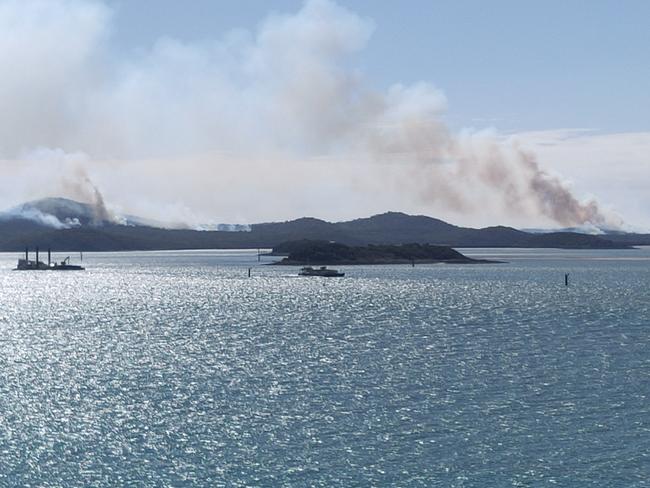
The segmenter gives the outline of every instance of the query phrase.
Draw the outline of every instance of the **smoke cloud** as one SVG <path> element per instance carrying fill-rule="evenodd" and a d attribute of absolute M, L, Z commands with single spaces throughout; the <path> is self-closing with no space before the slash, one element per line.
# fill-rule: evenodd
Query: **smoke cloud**
<path fill-rule="evenodd" d="M 121 221 L 115 213 L 106 206 L 102 193 L 89 176 L 88 169 L 94 165 L 84 153 L 66 153 L 60 149 L 37 148 L 30 152 L 21 154 L 19 160 L 20 164 L 13 168 L 6 168 L 5 175 L 9 174 L 8 180 L 17 182 L 18 191 L 30 196 L 43 197 L 50 197 L 63 196 L 89 205 L 92 212 L 91 221 L 94 225 L 102 225 L 106 223 L 117 223 Z M 54 227 L 66 228 L 77 226 L 79 222 L 66 221 L 56 223 L 56 218 L 32 208 L 21 206 L 12 209 L 13 213 L 19 212 L 26 218 L 43 222 Z M 50 220 L 43 220 L 46 216 Z"/>
<path fill-rule="evenodd" d="M 91 180 L 82 166 L 77 166 L 63 174 L 62 181 L 63 193 L 79 201 L 90 204 L 93 212 L 93 223 L 96 225 L 101 225 L 105 223 L 116 223 L 116 218 L 107 208 L 102 194 L 95 184 Z"/>
<path fill-rule="evenodd" d="M 580 201 L 560 176 L 544 171 L 533 155 L 522 150 L 516 141 L 489 131 L 453 133 L 442 121 L 448 104 L 443 93 L 430 84 L 394 85 L 384 92 L 372 88 L 354 66 L 355 56 L 368 44 L 375 25 L 329 0 L 308 0 L 297 13 L 269 16 L 255 32 L 235 31 L 215 39 L 192 43 L 166 38 L 125 58 L 116 56 L 110 48 L 114 12 L 103 2 L 74 0 L 9 0 L 0 4 L 0 160 L 7 203 L 54 194 L 77 198 L 94 205 L 97 221 L 114 221 L 115 209 L 165 221 L 197 223 L 293 218 L 306 214 L 337 219 L 390 210 L 414 211 L 437 216 L 473 216 L 475 222 L 615 226 L 621 223 L 594 200 Z"/>
<path fill-rule="evenodd" d="M 63 221 L 55 216 L 30 207 L 26 205 L 22 205 L 10 209 L 6 211 L 0 212 L 0 221 L 11 220 L 18 218 L 30 220 L 55 229 L 67 229 L 81 225 L 79 221 L 74 219 L 64 219 Z"/>

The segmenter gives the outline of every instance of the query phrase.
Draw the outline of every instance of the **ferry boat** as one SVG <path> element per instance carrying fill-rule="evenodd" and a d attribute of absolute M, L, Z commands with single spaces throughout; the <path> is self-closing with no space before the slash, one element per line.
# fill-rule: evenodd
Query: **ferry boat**
<path fill-rule="evenodd" d="M 334 269 L 328 269 L 325 265 L 318 268 L 314 268 L 310 266 L 302 268 L 298 274 L 301 276 L 311 276 L 334 277 L 342 277 L 346 274 Z"/>
<path fill-rule="evenodd" d="M 37 247 L 35 260 L 29 260 L 29 249 L 25 250 L 25 259 L 19 259 L 15 270 L 21 271 L 30 270 L 59 270 L 64 271 L 85 270 L 85 268 L 79 265 L 70 264 L 70 256 L 66 257 L 62 262 L 51 262 L 51 250 L 48 249 L 48 260 L 47 264 L 39 260 L 39 251 Z"/>

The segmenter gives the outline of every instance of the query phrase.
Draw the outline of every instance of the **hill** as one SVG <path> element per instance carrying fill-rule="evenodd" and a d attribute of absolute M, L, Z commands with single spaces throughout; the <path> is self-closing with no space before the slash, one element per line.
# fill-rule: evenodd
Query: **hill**
<path fill-rule="evenodd" d="M 650 246 L 650 234 L 630 233 L 610 233 L 605 235 L 605 238 L 609 240 L 618 244 L 632 246 Z"/>
<path fill-rule="evenodd" d="M 146 221 L 137 217 L 117 219 L 120 223 L 98 219 L 98 213 L 89 205 L 63 199 L 48 199 L 29 203 L 0 214 L 0 251 L 21 251 L 27 246 L 61 250 L 104 251 L 194 249 L 243 248 L 272 248 L 280 243 L 305 239 L 320 241 L 335 241 L 349 246 L 394 245 L 413 243 L 457 247 L 533 247 L 579 249 L 622 249 L 639 242 L 633 238 L 627 241 L 617 236 L 597 236 L 568 232 L 536 234 L 501 226 L 476 229 L 456 226 L 435 218 L 392 212 L 344 222 L 332 223 L 314 218 L 302 218 L 290 221 L 255 224 L 249 227 L 236 227 L 247 231 L 204 231 L 185 229 L 169 229 L 141 223 Z"/>
<path fill-rule="evenodd" d="M 274 264 L 281 265 L 360 265 L 393 264 L 440 263 L 468 264 L 489 263 L 496 263 L 495 261 L 479 260 L 470 258 L 447 246 L 436 246 L 428 244 L 375 245 L 361 246 L 347 246 L 343 244 L 324 241 L 301 240 L 281 244 L 273 249 L 273 254 L 289 253 L 287 257 Z"/>

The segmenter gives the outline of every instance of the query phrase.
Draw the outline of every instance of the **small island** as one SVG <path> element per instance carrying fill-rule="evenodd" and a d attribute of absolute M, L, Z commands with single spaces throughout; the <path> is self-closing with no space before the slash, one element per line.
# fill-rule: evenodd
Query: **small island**
<path fill-rule="evenodd" d="M 461 264 L 479 264 L 500 263 L 496 261 L 472 259 L 449 247 L 424 244 L 349 246 L 334 242 L 306 240 L 298 240 L 284 243 L 274 247 L 270 255 L 277 256 L 286 256 L 281 260 L 272 264 L 279 265 L 363 265 L 386 264 L 425 264 L 438 263 Z"/>

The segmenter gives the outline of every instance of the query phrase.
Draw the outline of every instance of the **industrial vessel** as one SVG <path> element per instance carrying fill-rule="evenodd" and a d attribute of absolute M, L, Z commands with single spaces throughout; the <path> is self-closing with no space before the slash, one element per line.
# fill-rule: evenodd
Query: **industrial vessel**
<path fill-rule="evenodd" d="M 29 255 L 29 249 L 25 248 L 25 255 L 24 259 L 19 259 L 15 270 L 21 271 L 36 270 L 45 270 L 66 271 L 85 270 L 85 268 L 79 265 L 70 264 L 70 256 L 66 257 L 63 261 L 57 262 L 52 262 L 51 257 L 51 251 L 49 248 L 47 254 L 48 258 L 46 263 L 39 260 L 39 249 L 36 247 L 35 260 L 30 260 Z"/>

